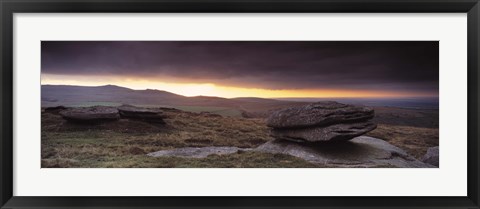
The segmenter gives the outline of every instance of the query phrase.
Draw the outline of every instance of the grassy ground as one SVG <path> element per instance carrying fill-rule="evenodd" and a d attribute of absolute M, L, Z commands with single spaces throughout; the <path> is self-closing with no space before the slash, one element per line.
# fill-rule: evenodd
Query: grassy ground
<path fill-rule="evenodd" d="M 403 149 L 408 153 L 419 159 L 426 154 L 428 147 L 439 146 L 439 133 L 438 128 L 426 128 L 410 126 L 391 125 L 383 124 L 379 124 L 376 129 L 366 134 L 367 135 L 387 141 L 392 144 Z"/>
<path fill-rule="evenodd" d="M 224 116 L 237 117 L 241 117 L 241 111 L 237 109 L 232 108 L 218 107 L 214 107 L 196 106 L 171 106 L 174 108 L 179 109 L 185 111 L 200 113 L 201 112 L 208 112 L 221 115 Z"/>
<path fill-rule="evenodd" d="M 73 124 L 65 121 L 55 112 L 42 112 L 42 167 L 266 167 L 314 167 L 314 165 L 298 158 L 286 155 L 246 152 L 241 152 L 229 155 L 212 155 L 203 159 L 187 159 L 175 157 L 151 157 L 144 155 L 150 152 L 181 147 L 232 146 L 247 148 L 252 148 L 271 140 L 268 133 L 268 129 L 261 119 L 246 119 L 230 117 L 223 117 L 215 114 L 186 112 L 174 110 L 164 110 L 167 116 L 165 125 L 158 125 L 123 119 L 119 121 L 99 124 Z"/>
<path fill-rule="evenodd" d="M 232 146 L 246 148 L 254 148 L 272 139 L 269 135 L 269 130 L 266 126 L 263 119 L 250 119 L 234 117 L 225 117 L 218 114 L 189 112 L 173 109 L 163 109 L 166 116 L 166 125 L 158 125 L 132 120 L 122 119 L 115 122 L 96 124 L 76 124 L 67 122 L 55 111 L 42 112 L 42 167 L 97 167 L 101 168 L 116 167 L 183 167 L 187 168 L 204 167 L 260 167 L 264 168 L 279 167 L 285 168 L 294 167 L 317 167 L 315 165 L 293 156 L 285 155 L 250 152 L 243 152 L 227 155 L 212 155 L 203 159 L 189 159 L 174 157 L 149 157 L 144 154 L 151 152 L 182 147 L 227 146 Z M 405 150 L 409 153 L 418 158 L 424 155 L 429 147 L 438 146 L 438 128 L 424 128 L 409 126 L 385 124 L 379 124 L 377 129 L 366 135 L 383 139 Z"/>

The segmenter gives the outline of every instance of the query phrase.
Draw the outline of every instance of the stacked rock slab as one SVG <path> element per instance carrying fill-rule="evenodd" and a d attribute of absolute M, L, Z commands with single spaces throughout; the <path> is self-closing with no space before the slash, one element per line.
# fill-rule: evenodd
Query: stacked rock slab
<path fill-rule="evenodd" d="M 65 108 L 58 113 L 66 120 L 73 122 L 102 122 L 116 120 L 122 118 L 136 120 L 140 120 L 151 123 L 158 123 L 163 124 L 165 123 L 163 119 L 164 117 L 161 110 L 151 109 L 142 108 L 129 105 L 123 105 L 119 107 L 97 106 L 91 107 Z"/>
<path fill-rule="evenodd" d="M 123 105 L 117 108 L 122 118 L 134 119 L 141 120 L 152 123 L 164 123 L 162 111 L 159 110 L 142 108 L 129 105 Z"/>
<path fill-rule="evenodd" d="M 349 140 L 355 137 L 360 136 L 376 128 L 376 124 L 368 121 L 374 117 L 374 110 L 367 107 L 343 104 L 331 101 L 314 103 L 304 106 L 293 107 L 285 109 L 272 113 L 267 120 L 267 125 L 272 128 L 272 136 L 278 139 L 293 141 L 302 141 L 311 142 L 328 141 Z"/>
<path fill-rule="evenodd" d="M 59 114 L 65 119 L 69 121 L 76 122 L 99 122 L 113 120 L 118 120 L 119 116 L 117 108 L 111 107 L 99 106 L 95 106 L 93 107 L 87 107 L 71 108 L 60 111 Z"/>

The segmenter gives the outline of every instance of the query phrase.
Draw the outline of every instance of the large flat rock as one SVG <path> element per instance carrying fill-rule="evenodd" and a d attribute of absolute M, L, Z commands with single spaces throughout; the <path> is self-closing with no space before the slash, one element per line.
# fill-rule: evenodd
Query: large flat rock
<path fill-rule="evenodd" d="M 267 121 L 267 126 L 274 128 L 298 128 L 314 126 L 326 126 L 334 124 L 365 121 L 374 117 L 374 110 L 368 107 L 349 105 L 327 100 L 326 102 L 318 102 L 303 106 L 292 107 L 277 111 L 271 114 Z"/>
<path fill-rule="evenodd" d="M 309 142 L 332 141 L 349 140 L 355 137 L 360 136 L 368 132 L 373 130 L 377 127 L 375 123 L 369 122 L 356 122 L 358 123 L 336 124 L 324 127 L 312 127 L 302 128 L 280 129 L 272 129 L 271 134 L 274 138 L 300 142 L 304 141 Z"/>
<path fill-rule="evenodd" d="M 166 157 L 170 156 L 174 157 L 195 158 L 204 158 L 210 155 L 214 154 L 218 155 L 231 154 L 238 152 L 240 150 L 247 150 L 249 149 L 245 149 L 236 147 L 183 147 L 185 148 L 180 148 L 169 150 L 165 150 L 154 152 L 147 154 L 148 156 L 155 157 Z"/>
<path fill-rule="evenodd" d="M 125 114 L 144 115 L 158 115 L 162 113 L 162 111 L 160 110 L 150 108 L 150 109 L 140 107 L 136 107 L 131 105 L 123 105 L 116 108 L 119 110 L 120 114 Z"/>
<path fill-rule="evenodd" d="M 233 147 L 187 147 L 168 150 L 164 150 L 150 153 L 146 155 L 153 157 L 172 157 L 195 158 L 204 158 L 213 154 L 219 155 L 232 154 L 241 151 L 250 151 L 277 154 L 285 154 L 297 157 L 316 164 L 320 165 L 320 167 L 359 168 L 386 167 L 417 168 L 432 168 L 433 166 L 422 162 L 409 155 L 403 150 L 380 139 L 364 136 L 354 138 L 350 141 L 346 141 L 339 143 L 324 143 L 314 145 L 306 143 L 298 143 L 281 140 L 273 140 L 253 149 Z"/>
<path fill-rule="evenodd" d="M 276 139 L 266 143 L 253 150 L 255 151 L 273 153 L 286 154 L 301 158 L 307 161 L 327 167 L 341 167 L 346 168 L 359 167 L 363 168 L 376 167 L 390 167 L 413 168 L 429 168 L 434 166 L 422 162 L 409 155 L 401 149 L 383 140 L 371 137 L 361 136 L 348 141 L 344 141 L 336 143 L 325 143 L 317 144 L 299 143 Z"/>
<path fill-rule="evenodd" d="M 163 121 L 164 116 L 162 111 L 157 109 L 150 109 L 132 106 L 130 105 L 123 105 L 118 107 L 119 114 L 120 114 L 122 118 L 136 119 L 154 123 L 164 123 L 164 119 Z"/>
<path fill-rule="evenodd" d="M 80 122 L 97 122 L 111 120 L 118 120 L 119 118 L 119 114 L 117 108 L 111 107 L 99 106 L 96 106 L 92 107 L 85 107 L 71 108 L 60 111 L 59 114 L 65 119 L 69 121 Z"/>

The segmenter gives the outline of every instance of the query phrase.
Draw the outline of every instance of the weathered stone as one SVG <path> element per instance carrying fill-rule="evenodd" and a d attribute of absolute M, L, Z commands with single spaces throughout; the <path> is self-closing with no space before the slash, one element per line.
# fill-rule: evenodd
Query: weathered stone
<path fill-rule="evenodd" d="M 432 147 L 428 149 L 426 154 L 425 154 L 421 160 L 422 162 L 427 163 L 433 165 L 437 167 L 439 167 L 439 146 L 435 146 L 437 147 Z"/>
<path fill-rule="evenodd" d="M 59 112 L 67 109 L 66 107 L 62 106 L 54 106 L 50 107 L 47 107 L 43 109 L 42 108 L 42 113 L 46 112 L 48 113 L 59 114 Z"/>
<path fill-rule="evenodd" d="M 369 122 L 360 122 L 356 123 L 351 123 L 337 124 L 324 127 L 315 127 L 283 129 L 274 129 L 270 132 L 274 138 L 287 140 L 294 141 L 306 141 L 310 142 L 327 141 L 349 140 L 355 137 L 360 136 L 368 132 L 373 130 L 377 127 L 375 123 Z"/>
<path fill-rule="evenodd" d="M 236 152 L 241 151 L 250 150 L 236 147 L 183 147 L 185 148 L 181 148 L 169 150 L 165 150 L 154 152 L 147 154 L 149 156 L 153 157 L 172 156 L 176 157 L 193 158 L 204 158 L 208 156 L 213 154 L 220 155 L 236 153 Z"/>
<path fill-rule="evenodd" d="M 313 126 L 324 126 L 341 123 L 364 121 L 374 117 L 374 110 L 368 107 L 349 105 L 331 101 L 321 102 L 314 103 L 304 106 L 293 107 L 277 111 L 271 114 L 267 121 L 267 126 L 274 128 L 299 128 Z"/>
<path fill-rule="evenodd" d="M 162 111 L 161 110 L 151 109 L 144 108 L 127 105 L 123 105 L 116 108 L 118 109 L 120 114 L 122 115 L 134 117 L 138 116 L 149 115 L 158 115 L 162 113 Z"/>
<path fill-rule="evenodd" d="M 51 107 L 47 107 L 46 106 L 45 111 L 58 111 L 67 109 L 66 107 L 62 106 L 55 106 Z"/>
<path fill-rule="evenodd" d="M 99 106 L 96 106 L 92 107 L 83 107 L 67 109 L 59 112 L 60 115 L 65 119 L 69 121 L 80 122 L 97 122 L 109 120 L 118 120 L 119 118 L 118 110 L 116 108 L 112 107 Z"/>
<path fill-rule="evenodd" d="M 321 167 L 355 168 L 372 168 L 392 167 L 411 168 L 431 168 L 435 166 L 420 161 L 409 155 L 401 149 L 383 140 L 371 137 L 361 136 L 348 141 L 341 141 L 333 143 L 316 142 L 322 145 L 312 146 L 306 143 L 299 143 L 282 140 L 273 140 L 253 149 L 233 147 L 189 147 L 158 151 L 146 155 L 153 157 L 166 157 L 170 156 L 188 158 L 204 158 L 210 155 L 215 154 L 219 155 L 230 154 L 245 151 L 262 152 L 276 154 L 285 154 L 300 158 L 312 163 L 317 164 Z"/>
<path fill-rule="evenodd" d="M 364 136 L 360 136 L 348 141 L 341 141 L 333 143 L 317 142 L 318 145 L 312 146 L 310 144 L 293 142 L 282 140 L 272 140 L 260 146 L 253 150 L 258 152 L 275 153 L 291 155 L 322 166 L 329 167 L 361 167 L 365 168 L 372 167 L 390 167 L 413 168 L 429 168 L 434 166 L 422 162 L 409 155 L 403 150 L 380 139 Z"/>
<path fill-rule="evenodd" d="M 149 122 L 160 123 L 164 123 L 162 112 L 163 111 L 152 109 L 143 108 L 127 105 L 123 105 L 117 108 L 122 118 L 126 118 L 143 120 Z"/>

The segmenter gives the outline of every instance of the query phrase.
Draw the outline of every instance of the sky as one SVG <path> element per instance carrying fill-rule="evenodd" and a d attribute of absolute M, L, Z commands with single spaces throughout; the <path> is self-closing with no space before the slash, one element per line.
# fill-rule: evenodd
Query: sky
<path fill-rule="evenodd" d="M 332 97 L 438 97 L 439 79 L 439 45 L 437 41 L 41 41 L 41 72 L 42 84 L 97 86 L 112 84 L 134 89 L 157 89 L 188 96 L 217 96 L 229 98 L 238 97 L 261 97 L 268 98 L 291 97 L 311 98 Z"/>

